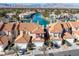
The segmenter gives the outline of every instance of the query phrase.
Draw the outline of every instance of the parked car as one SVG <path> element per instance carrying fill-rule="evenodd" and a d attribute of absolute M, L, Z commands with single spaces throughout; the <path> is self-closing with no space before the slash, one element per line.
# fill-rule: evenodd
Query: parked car
<path fill-rule="evenodd" d="M 23 49 L 19 49 L 19 55 L 24 55 L 26 51 L 27 53 L 27 50 Z"/>
<path fill-rule="evenodd" d="M 55 41 L 53 41 L 53 44 L 54 48 L 60 48 L 60 45 Z"/>

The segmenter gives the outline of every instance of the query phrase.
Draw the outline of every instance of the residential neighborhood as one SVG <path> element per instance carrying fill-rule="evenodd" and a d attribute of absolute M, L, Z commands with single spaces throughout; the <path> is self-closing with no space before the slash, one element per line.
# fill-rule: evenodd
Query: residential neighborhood
<path fill-rule="evenodd" d="M 0 56 L 66 56 L 64 55 L 69 56 L 69 55 L 73 56 L 71 55 L 79 56 L 79 55 L 78 51 L 77 50 L 78 50 L 79 50 L 79 9 L 73 8 L 75 9 L 71 8 L 1 8 L 0 11 Z M 69 52 L 71 53 L 66 53 Z M 77 52 L 74 52 L 76 51 L 77 51 Z"/>

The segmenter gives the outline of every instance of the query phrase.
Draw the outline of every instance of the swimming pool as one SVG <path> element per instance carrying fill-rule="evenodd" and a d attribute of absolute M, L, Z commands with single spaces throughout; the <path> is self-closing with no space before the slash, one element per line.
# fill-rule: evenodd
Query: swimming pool
<path fill-rule="evenodd" d="M 47 26 L 48 23 L 49 25 L 49 21 L 46 20 L 41 13 L 35 13 L 27 16 L 25 16 L 25 19 L 20 21 L 24 22 L 28 22 L 39 23 L 39 25 L 41 25 L 45 27 Z M 28 18 L 28 16 L 29 16 L 29 17 Z"/>
<path fill-rule="evenodd" d="M 41 13 L 36 13 L 33 17 L 33 21 L 31 21 L 35 23 L 39 23 L 39 24 L 44 26 L 45 28 L 48 23 L 49 25 L 49 21 L 45 20 L 45 19 Z"/>

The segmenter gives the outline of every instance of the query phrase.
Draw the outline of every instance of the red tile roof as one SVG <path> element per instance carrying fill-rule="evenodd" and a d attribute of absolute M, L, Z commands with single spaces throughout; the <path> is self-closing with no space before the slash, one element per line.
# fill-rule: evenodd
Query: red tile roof
<path fill-rule="evenodd" d="M 56 32 L 57 33 L 62 31 L 62 28 L 60 23 L 56 23 L 53 27 L 53 23 L 50 27 L 49 30 L 51 32 Z"/>
<path fill-rule="evenodd" d="M 60 24 L 63 24 L 64 28 L 67 29 L 71 27 L 71 25 L 67 22 L 63 22 Z"/>
<path fill-rule="evenodd" d="M 12 30 L 14 23 L 6 23 L 8 24 L 4 24 L 3 31 L 12 31 Z"/>
<path fill-rule="evenodd" d="M 73 37 L 72 36 L 70 33 L 66 32 L 63 38 L 65 39 L 69 39 Z"/>
<path fill-rule="evenodd" d="M 79 22 L 68 22 L 74 27 L 79 27 Z"/>
<path fill-rule="evenodd" d="M 71 28 L 71 25 L 67 22 L 61 22 L 59 23 L 55 23 L 57 24 L 53 23 L 49 28 L 49 31 L 52 32 L 57 32 L 57 33 L 62 31 L 62 28 L 61 23 L 63 25 L 65 29 Z M 55 25 L 54 26 L 54 24 L 55 24 Z"/>
<path fill-rule="evenodd" d="M 2 42 L 0 40 L 0 45 L 2 45 Z"/>
<path fill-rule="evenodd" d="M 0 45 L 2 45 L 7 44 L 9 40 L 10 40 L 8 36 L 1 36 L 0 39 Z"/>
<path fill-rule="evenodd" d="M 72 33 L 79 35 L 79 31 L 75 31 Z"/>
<path fill-rule="evenodd" d="M 39 26 L 36 30 L 31 33 L 44 33 L 44 31 L 43 27 Z"/>
<path fill-rule="evenodd" d="M 15 43 L 27 43 L 29 41 L 30 37 L 29 35 L 24 35 L 19 39 L 15 40 Z"/>
<path fill-rule="evenodd" d="M 24 31 L 30 31 L 32 33 L 43 33 L 43 27 L 40 25 L 32 23 L 20 23 L 19 26 L 19 30 Z"/>
<path fill-rule="evenodd" d="M 15 43 L 28 43 L 30 39 L 30 36 L 25 34 L 26 35 L 24 35 L 19 39 L 15 40 Z M 39 38 L 36 38 L 32 39 L 32 42 L 44 42 L 44 39 Z"/>

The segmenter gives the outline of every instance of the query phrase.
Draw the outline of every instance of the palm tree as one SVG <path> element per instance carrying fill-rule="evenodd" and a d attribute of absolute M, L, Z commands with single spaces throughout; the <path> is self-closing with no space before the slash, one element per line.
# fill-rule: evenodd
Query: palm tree
<path fill-rule="evenodd" d="M 49 46 L 49 41 L 50 37 L 47 29 L 44 29 L 44 44 L 48 46 Z"/>
<path fill-rule="evenodd" d="M 66 44 L 65 43 L 65 39 L 62 37 L 64 37 L 64 34 L 66 31 L 63 24 L 61 24 L 62 29 L 63 29 L 61 34 L 61 38 L 64 39 L 62 41 L 62 45 Z"/>
<path fill-rule="evenodd" d="M 35 46 L 32 42 L 32 38 L 34 37 L 31 36 L 29 41 L 27 45 L 27 49 L 32 50 L 33 50 L 34 45 Z"/>

